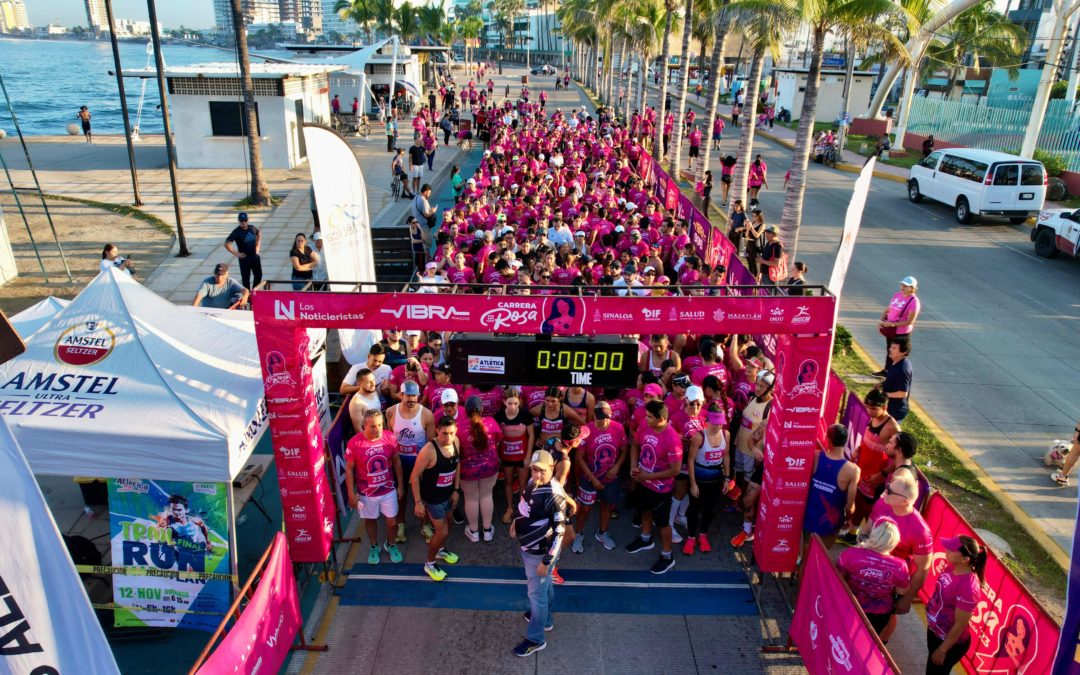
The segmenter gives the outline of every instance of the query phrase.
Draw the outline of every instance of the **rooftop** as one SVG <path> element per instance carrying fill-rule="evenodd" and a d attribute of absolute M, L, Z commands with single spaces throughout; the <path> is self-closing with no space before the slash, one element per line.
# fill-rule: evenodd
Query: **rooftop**
<path fill-rule="evenodd" d="M 251 63 L 252 78 L 269 79 L 277 79 L 289 77 L 299 77 L 315 75 L 343 70 L 347 67 L 343 64 L 329 63 L 321 64 L 268 63 Z M 165 77 L 175 77 L 235 78 L 239 76 L 239 68 L 235 62 L 218 62 L 183 66 L 166 67 Z M 126 77 L 147 78 L 156 77 L 156 69 L 130 69 L 123 72 Z"/>

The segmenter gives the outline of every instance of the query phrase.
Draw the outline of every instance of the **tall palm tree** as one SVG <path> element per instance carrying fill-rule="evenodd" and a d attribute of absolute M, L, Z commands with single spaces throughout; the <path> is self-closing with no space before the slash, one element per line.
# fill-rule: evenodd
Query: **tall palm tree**
<path fill-rule="evenodd" d="M 404 0 L 398 9 L 396 18 L 397 32 L 403 43 L 409 44 L 415 41 L 422 33 L 422 29 L 417 7 L 413 6 L 409 0 Z"/>
<path fill-rule="evenodd" d="M 675 114 L 674 134 L 675 134 L 673 151 L 670 158 L 668 174 L 678 180 L 681 159 L 682 143 L 681 127 L 686 104 L 687 88 L 689 77 L 689 52 L 691 35 L 693 31 L 695 9 L 694 0 L 685 0 L 684 11 L 684 20 L 680 59 L 679 82 L 679 96 Z"/>
<path fill-rule="evenodd" d="M 443 0 L 437 5 L 433 4 L 435 0 L 429 0 L 429 4 L 421 6 L 416 9 L 420 31 L 419 35 L 431 41 L 439 39 L 443 27 L 446 23 L 446 19 L 445 0 Z"/>
<path fill-rule="evenodd" d="M 709 140 L 705 145 L 695 172 L 696 181 L 703 181 L 705 171 L 709 165 L 711 159 L 712 143 L 711 139 L 712 129 L 718 114 L 718 106 L 721 83 L 722 58 L 731 24 L 726 8 L 729 0 L 703 0 L 708 5 L 703 13 L 714 26 L 714 34 L 709 68 L 710 76 L 707 102 L 708 116 L 705 128 L 706 135 Z"/>
<path fill-rule="evenodd" d="M 230 0 L 238 56 L 242 96 L 244 102 L 251 183 L 248 200 L 252 205 L 265 206 L 270 205 L 271 198 L 268 186 L 263 174 L 263 170 L 258 122 L 247 40 L 247 32 L 241 7 L 241 0 Z"/>
<path fill-rule="evenodd" d="M 653 156 L 657 161 L 662 163 L 664 156 L 663 140 L 664 122 L 666 116 L 665 105 L 668 83 L 669 64 L 671 57 L 671 32 L 676 29 L 677 24 L 676 11 L 678 7 L 675 0 L 663 0 L 666 13 L 665 27 L 662 42 L 662 59 L 659 66 L 660 80 L 660 87 L 657 106 L 659 111 L 657 118 L 655 145 L 653 149 Z"/>
<path fill-rule="evenodd" d="M 369 0 L 372 4 L 372 12 L 374 15 L 374 25 L 375 29 L 387 37 L 393 34 L 397 24 L 398 12 L 393 0 Z"/>
<path fill-rule="evenodd" d="M 369 44 L 374 41 L 373 28 L 376 18 L 375 3 L 371 0 L 337 0 L 333 8 L 342 21 L 352 21 L 359 25 L 366 33 Z"/>
<path fill-rule="evenodd" d="M 668 16 L 663 5 L 659 0 L 639 0 L 635 10 L 635 16 L 630 28 L 632 43 L 639 56 L 639 77 L 638 108 L 643 115 L 646 109 L 648 87 L 648 72 L 649 64 L 659 51 Z"/>
<path fill-rule="evenodd" d="M 920 77 L 925 78 L 928 74 L 945 68 L 949 73 L 948 85 L 945 94 L 947 98 L 951 96 L 956 83 L 965 68 L 961 64 L 969 64 L 977 73 L 981 66 L 1005 67 L 1011 78 L 1015 78 L 1019 71 L 1018 63 L 1027 42 L 1027 32 L 1022 26 L 1012 23 L 1002 14 L 994 10 L 992 0 L 984 0 L 961 14 L 937 32 L 925 51 L 925 58 L 920 68 Z"/>

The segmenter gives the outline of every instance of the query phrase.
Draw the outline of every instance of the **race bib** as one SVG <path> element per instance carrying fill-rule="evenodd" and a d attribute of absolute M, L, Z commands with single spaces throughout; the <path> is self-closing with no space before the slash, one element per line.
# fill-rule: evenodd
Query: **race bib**
<path fill-rule="evenodd" d="M 441 488 L 446 487 L 453 485 L 454 480 L 455 472 L 447 472 L 439 474 L 436 482 L 436 486 Z"/>

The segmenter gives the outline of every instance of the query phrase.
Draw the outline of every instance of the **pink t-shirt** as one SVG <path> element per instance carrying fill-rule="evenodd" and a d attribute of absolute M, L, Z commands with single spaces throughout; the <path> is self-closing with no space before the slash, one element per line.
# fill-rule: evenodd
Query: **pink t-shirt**
<path fill-rule="evenodd" d="M 683 450 L 682 443 L 677 431 L 669 424 L 661 431 L 657 431 L 643 423 L 637 428 L 636 439 L 639 447 L 638 468 L 647 473 L 663 472 L 673 466 L 679 466 L 682 461 Z M 675 475 L 662 479 L 643 480 L 642 485 L 655 492 L 665 494 L 669 493 L 673 490 Z"/>
<path fill-rule="evenodd" d="M 906 321 L 911 317 L 918 314 L 921 308 L 921 303 L 916 295 L 905 297 L 902 292 L 897 292 L 892 297 L 889 304 L 886 321 L 891 322 L 895 322 Z M 911 333 L 913 329 L 912 325 L 896 327 L 897 336 Z"/>
<path fill-rule="evenodd" d="M 362 496 L 376 497 L 391 493 L 395 488 L 395 479 L 393 471 L 393 457 L 398 451 L 398 442 L 393 432 L 385 429 L 379 439 L 371 440 L 361 433 L 354 436 L 347 444 L 345 454 L 346 461 L 355 461 L 356 492 Z"/>
<path fill-rule="evenodd" d="M 951 569 L 944 572 L 938 577 L 934 593 L 926 607 L 927 626 L 939 637 L 944 639 L 955 623 L 955 614 L 957 610 L 973 612 L 981 597 L 981 586 L 977 575 L 973 573 L 955 575 Z M 965 629 L 959 640 L 970 639 L 970 629 Z"/>
<path fill-rule="evenodd" d="M 893 556 L 906 560 L 909 564 L 909 570 L 913 569 L 913 556 L 922 555 L 929 555 L 933 553 L 932 536 L 930 530 L 922 516 L 916 510 L 904 516 L 897 516 L 883 498 L 879 499 L 871 511 L 871 522 L 876 525 L 878 521 L 884 518 L 889 518 L 896 523 L 901 535 L 900 543 L 892 551 Z"/>
<path fill-rule="evenodd" d="M 705 378 L 711 375 L 715 375 L 718 379 L 721 385 L 726 388 L 730 380 L 730 376 L 726 367 L 720 363 L 715 363 L 710 365 L 704 365 L 693 368 L 690 373 L 691 382 L 697 386 L 701 386 Z"/>
<path fill-rule="evenodd" d="M 502 431 L 498 424 L 491 417 L 483 417 L 482 421 L 487 439 L 487 448 L 483 449 L 476 447 L 473 441 L 471 423 L 466 419 L 463 425 L 459 423 L 458 436 L 461 442 L 461 459 L 460 463 L 462 480 L 478 480 L 491 477 L 498 473 L 500 462 L 498 450 L 502 437 Z"/>
<path fill-rule="evenodd" d="M 630 411 L 627 402 L 621 399 L 613 399 L 608 401 L 611 408 L 611 417 L 614 423 L 625 424 L 630 421 Z"/>
<path fill-rule="evenodd" d="M 907 588 L 911 580 L 905 561 L 890 555 L 885 555 L 863 548 L 853 547 L 845 550 L 839 556 L 838 567 L 845 575 L 851 589 L 863 610 L 868 613 L 881 614 L 890 612 L 893 608 L 893 600 L 892 593 L 895 588 Z"/>
<path fill-rule="evenodd" d="M 595 422 L 588 425 L 589 434 L 582 444 L 586 464 L 595 476 L 607 485 L 619 479 L 617 476 L 609 481 L 604 475 L 611 469 L 618 457 L 620 450 L 626 447 L 626 435 L 623 426 L 612 419 L 607 428 L 602 430 L 597 427 Z M 582 478 L 581 483 L 591 489 L 591 485 Z"/>
<path fill-rule="evenodd" d="M 482 415 L 486 417 L 493 416 L 503 408 L 504 393 L 500 387 L 494 387 L 486 392 L 474 387 L 467 387 L 460 400 L 463 404 L 470 396 L 476 396 L 480 398 L 483 406 L 482 411 Z"/>

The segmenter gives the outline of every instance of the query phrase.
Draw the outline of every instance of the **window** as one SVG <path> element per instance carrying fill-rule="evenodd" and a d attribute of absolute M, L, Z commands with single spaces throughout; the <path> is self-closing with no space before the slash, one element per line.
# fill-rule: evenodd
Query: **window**
<path fill-rule="evenodd" d="M 1005 165 L 999 165 L 996 169 L 993 179 L 993 186 L 1016 186 L 1019 175 L 1019 166 L 1015 164 L 1007 164 Z"/>
<path fill-rule="evenodd" d="M 1043 166 L 1036 164 L 1023 164 L 1021 174 L 1021 185 L 1026 186 L 1040 186 L 1044 185 Z"/>
<path fill-rule="evenodd" d="M 928 156 L 920 160 L 919 161 L 919 165 L 925 168 L 932 170 L 936 168 L 937 163 L 941 156 L 942 152 L 933 152 Z"/>
<path fill-rule="evenodd" d="M 956 177 L 976 182 L 982 182 L 988 169 L 988 164 L 974 160 L 955 156 L 947 155 L 943 160 L 938 170 L 942 172 Z"/>
<path fill-rule="evenodd" d="M 212 130 L 212 136 L 247 136 L 246 126 L 247 122 L 246 108 L 244 103 L 232 101 L 210 101 L 209 106 Z M 257 133 L 261 136 L 261 125 L 258 115 L 258 104 L 256 101 L 255 106 Z"/>

